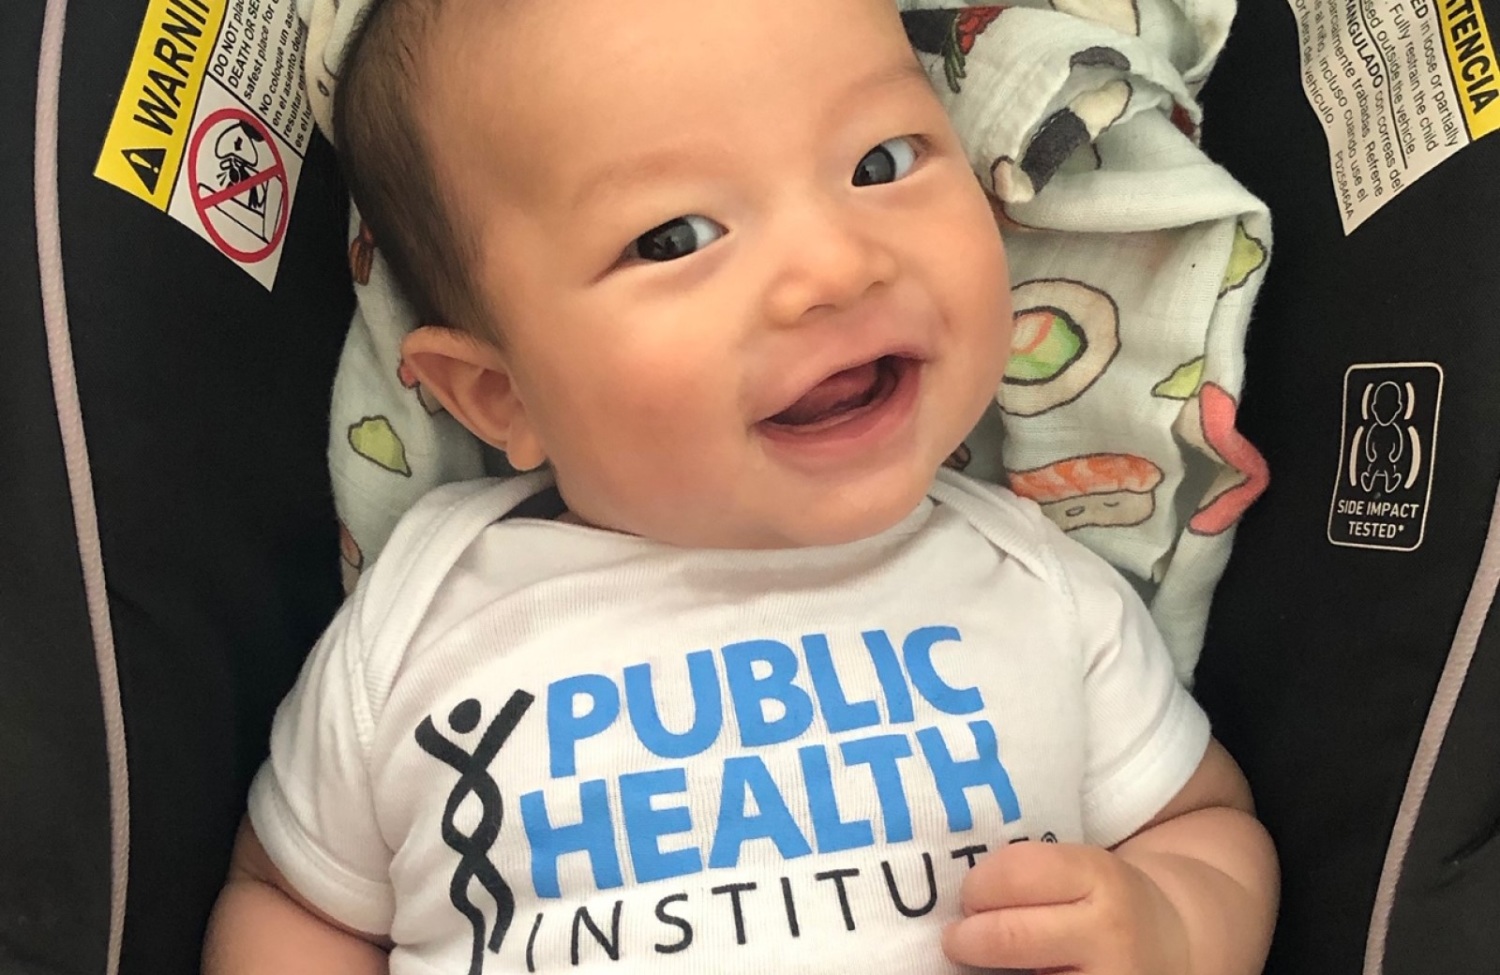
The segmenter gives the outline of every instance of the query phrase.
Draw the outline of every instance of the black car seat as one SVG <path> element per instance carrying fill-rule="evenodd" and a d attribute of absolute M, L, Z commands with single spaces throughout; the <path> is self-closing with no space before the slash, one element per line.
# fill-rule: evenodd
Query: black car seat
<path fill-rule="evenodd" d="M 1345 114 L 1323 71 L 1337 72 L 1354 116 L 1382 82 L 1390 108 L 1355 149 L 1362 159 L 1372 144 L 1386 170 L 1383 124 L 1398 155 L 1431 135 L 1445 143 L 1500 128 L 1500 86 L 1491 31 L 1500 27 L 1500 3 L 1453 0 L 1335 4 L 1300 0 L 1247 0 L 1206 95 L 1205 147 L 1272 208 L 1277 248 L 1250 330 L 1242 431 L 1266 453 L 1273 486 L 1246 518 L 1215 602 L 1196 690 L 1255 788 L 1260 813 L 1277 840 L 1284 871 L 1283 905 L 1270 973 L 1493 973 L 1500 959 L 1500 627 L 1490 624 L 1500 540 L 1492 526 L 1500 466 L 1500 135 L 1484 135 L 1414 181 L 1346 237 L 1331 156 L 1317 113 Z M 1368 464 L 1369 433 L 1395 430 L 1424 454 L 1404 457 L 1400 484 L 1387 484 Z M 1362 87 L 1353 88 L 1335 51 L 1322 65 L 1316 37 L 1345 10 L 1359 14 L 1346 51 Z M 1437 72 L 1458 76 L 1457 104 L 1418 103 L 1409 75 L 1428 86 Z M 1379 416 L 1385 383 L 1412 413 L 1391 427 Z M 1299 18 L 1307 35 L 1316 104 L 1305 93 Z M 1416 57 L 1406 59 L 1401 32 L 1409 32 Z"/>
<path fill-rule="evenodd" d="M 199 942 L 275 704 L 339 599 L 338 542 L 323 454 L 330 382 L 351 305 L 345 250 L 347 205 L 328 146 L 312 137 L 273 289 L 264 288 L 186 227 L 93 175 L 147 11 L 206 9 L 218 0 L 9 0 L 0 7 L 0 215 L 0 532 L 10 555 L 0 563 L 0 972 L 36 975 L 187 975 L 198 970 Z M 1249 0 L 1206 95 L 1205 146 L 1272 206 L 1278 247 L 1250 334 L 1250 374 L 1239 422 L 1272 464 L 1274 486 L 1246 519 L 1217 602 L 1196 686 L 1222 737 L 1247 770 L 1283 858 L 1286 892 L 1270 975 L 1491 973 L 1500 955 L 1500 644 L 1488 618 L 1500 557 L 1489 527 L 1500 477 L 1500 233 L 1500 138 L 1479 139 L 1424 175 L 1346 236 L 1319 113 L 1338 101 L 1313 52 L 1314 105 L 1305 92 L 1297 19 L 1359 15 L 1348 50 L 1357 71 L 1385 70 L 1401 24 L 1438 23 L 1480 98 L 1494 53 L 1463 25 L 1487 12 L 1500 25 L 1497 0 Z M 1410 451 L 1392 471 L 1366 460 L 1370 443 L 1423 444 L 1416 478 Z M 147 180 L 159 161 L 149 153 L 123 157 Z"/>

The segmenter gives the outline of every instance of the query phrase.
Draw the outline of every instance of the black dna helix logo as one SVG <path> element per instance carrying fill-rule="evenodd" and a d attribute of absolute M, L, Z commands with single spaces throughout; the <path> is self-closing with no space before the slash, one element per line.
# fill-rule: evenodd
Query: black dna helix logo
<path fill-rule="evenodd" d="M 474 751 L 470 754 L 439 731 L 429 716 L 415 730 L 415 739 L 422 749 L 458 772 L 459 778 L 445 804 L 441 830 L 444 843 L 459 855 L 459 862 L 449 886 L 450 901 L 473 927 L 473 945 L 469 975 L 482 975 L 485 949 L 497 954 L 516 911 L 513 892 L 489 858 L 489 853 L 499 835 L 503 819 L 503 801 L 499 788 L 488 767 L 534 701 L 532 693 L 516 691 L 487 727 Z M 453 708 L 448 717 L 449 727 L 459 735 L 466 735 L 479 726 L 483 711 L 480 701 L 469 698 Z M 470 796 L 478 800 L 481 810 L 480 820 L 472 833 L 464 834 L 455 823 L 458 809 Z M 475 880 L 496 904 L 496 916 L 492 928 L 482 909 L 469 898 L 468 888 Z"/>

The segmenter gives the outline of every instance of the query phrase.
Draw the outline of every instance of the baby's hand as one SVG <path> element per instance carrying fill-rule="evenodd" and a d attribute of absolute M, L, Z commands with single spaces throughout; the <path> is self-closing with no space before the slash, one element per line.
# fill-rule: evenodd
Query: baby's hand
<path fill-rule="evenodd" d="M 954 962 L 984 968 L 1057 970 L 1095 975 L 1179 975 L 1188 971 L 1188 937 L 1182 917 L 1154 881 L 1140 869 L 1108 850 L 1081 845 L 1026 842 L 1001 848 L 975 865 L 962 886 L 961 900 L 965 918 L 944 931 L 943 950 Z"/>

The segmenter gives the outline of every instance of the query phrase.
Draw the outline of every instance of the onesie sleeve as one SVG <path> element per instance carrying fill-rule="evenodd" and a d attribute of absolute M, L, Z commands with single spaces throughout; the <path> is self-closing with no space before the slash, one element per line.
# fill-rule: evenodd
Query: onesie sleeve
<path fill-rule="evenodd" d="M 359 624 L 363 586 L 345 604 L 309 656 L 297 682 L 276 713 L 272 729 L 270 755 L 253 780 L 249 798 L 249 817 L 262 845 L 295 890 L 309 902 L 342 924 L 372 935 L 388 934 L 395 904 L 388 871 L 392 854 L 378 825 L 368 760 L 372 726 L 369 702 L 363 690 L 364 655 Z"/>
<path fill-rule="evenodd" d="M 1057 542 L 1075 604 L 1083 643 L 1087 758 L 1081 798 L 1085 841 L 1104 846 L 1119 844 L 1151 820 L 1187 783 L 1204 756 L 1210 737 L 1209 720 L 1176 676 L 1170 655 L 1145 605 L 1129 583 L 1101 558 L 1065 536 Z"/>

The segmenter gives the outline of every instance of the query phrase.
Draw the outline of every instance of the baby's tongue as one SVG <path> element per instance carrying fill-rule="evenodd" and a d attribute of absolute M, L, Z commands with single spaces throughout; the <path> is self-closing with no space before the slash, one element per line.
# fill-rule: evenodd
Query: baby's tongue
<path fill-rule="evenodd" d="M 795 426 L 811 424 L 865 404 L 879 380 L 879 365 L 871 362 L 836 373 L 820 382 L 790 407 L 772 418 L 772 422 L 783 425 Z"/>

